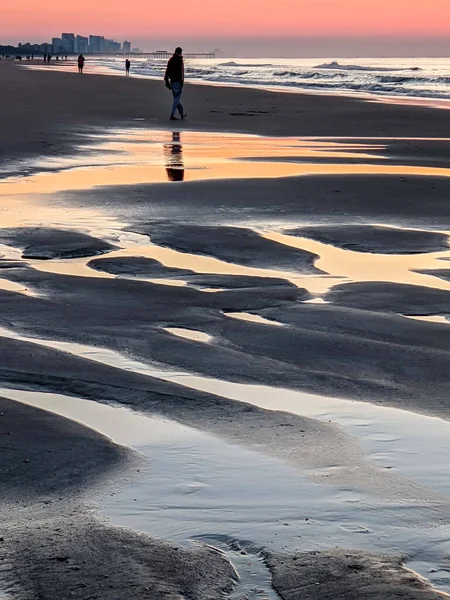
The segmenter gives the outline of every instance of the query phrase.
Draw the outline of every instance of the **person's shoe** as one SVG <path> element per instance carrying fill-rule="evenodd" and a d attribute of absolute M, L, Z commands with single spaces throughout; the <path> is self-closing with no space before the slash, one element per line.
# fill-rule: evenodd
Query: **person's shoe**
<path fill-rule="evenodd" d="M 181 117 L 182 121 L 183 120 L 187 118 L 187 114 L 185 112 Z"/>
<path fill-rule="evenodd" d="M 178 118 L 174 116 L 172 116 L 171 115 L 170 120 L 178 120 Z"/>

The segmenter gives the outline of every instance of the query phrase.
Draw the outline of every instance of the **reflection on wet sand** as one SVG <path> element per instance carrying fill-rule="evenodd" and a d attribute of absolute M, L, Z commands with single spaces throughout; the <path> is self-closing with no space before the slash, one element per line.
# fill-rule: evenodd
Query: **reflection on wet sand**
<path fill-rule="evenodd" d="M 437 315 L 425 316 L 417 316 L 409 315 L 404 317 L 420 321 L 430 322 L 444 324 L 449 325 L 450 321 L 444 316 Z"/>
<path fill-rule="evenodd" d="M 424 269 L 432 269 L 440 266 L 439 261 L 444 257 L 450 257 L 450 251 L 421 254 L 401 255 L 373 254 L 343 249 L 307 238 L 294 237 L 271 231 L 258 232 L 266 238 L 276 242 L 312 252 L 320 256 L 315 265 L 329 275 L 300 275 L 294 272 L 272 269 L 250 267 L 228 262 L 212 257 L 182 252 L 154 244 L 145 236 L 139 236 L 142 240 L 129 246 L 107 254 L 108 258 L 119 258 L 129 256 L 155 259 L 167 267 L 190 270 L 200 274 L 213 274 L 278 278 L 285 279 L 300 288 L 304 288 L 311 293 L 319 296 L 310 301 L 316 303 L 323 302 L 320 295 L 327 293 L 334 285 L 352 281 L 364 282 L 371 281 L 389 281 L 446 290 L 450 290 L 450 282 L 433 276 L 415 272 Z M 116 276 L 106 271 L 93 269 L 88 266 L 91 257 L 69 260 L 35 261 L 26 261 L 35 268 L 44 272 L 87 277 L 113 278 Z M 175 279 L 159 278 L 138 278 L 144 281 L 148 281 L 162 285 L 181 286 L 189 285 L 181 276 Z"/>
<path fill-rule="evenodd" d="M 119 130 L 105 135 L 93 136 L 87 140 L 95 154 L 96 166 L 89 166 L 94 159 L 89 155 L 69 160 L 56 161 L 50 166 L 54 169 L 24 178 L 7 178 L 0 182 L 0 212 L 2 226 L 45 225 L 71 227 L 92 232 L 109 225 L 109 231 L 117 231 L 126 226 L 100 210 L 46 204 L 38 194 L 108 185 L 123 185 L 166 181 L 177 182 L 204 179 L 243 177 L 277 177 L 312 174 L 389 174 L 450 176 L 450 170 L 389 164 L 383 156 L 384 146 L 380 143 L 310 139 L 272 138 L 269 145 L 264 137 L 243 135 L 223 135 L 189 132 L 133 131 Z M 319 254 L 316 265 L 329 276 L 301 276 L 296 273 L 280 270 L 247 267 L 210 257 L 190 254 L 155 245 L 142 236 L 110 256 L 140 256 L 159 260 L 166 266 L 191 269 L 199 273 L 214 273 L 232 275 L 249 275 L 284 278 L 316 295 L 325 294 L 333 285 L 346 281 L 393 281 L 450 290 L 450 283 L 432 276 L 414 271 L 437 268 L 436 259 L 446 257 L 445 253 L 386 255 L 357 252 L 332 246 L 309 239 L 284 235 L 273 231 L 265 231 L 260 234 L 273 241 Z M 93 277 L 113 277 L 88 268 L 86 259 L 54 262 L 45 265 L 36 261 L 29 263 L 43 271 Z M 356 164 L 347 162 L 359 158 L 377 160 L 380 164 Z M 184 285 L 183 280 L 158 280 L 159 284 Z M 342 163 L 326 163 L 327 159 L 342 160 Z M 313 159 L 322 159 L 322 163 L 313 163 Z M 92 147 L 92 137 L 99 143 Z M 29 211 L 34 201 L 36 210 Z M 289 162 L 301 158 L 305 162 Z M 34 219 L 33 214 L 39 214 L 39 220 Z"/>
<path fill-rule="evenodd" d="M 123 232 L 126 225 L 103 210 L 74 206 L 50 205 L 56 198 L 39 194 L 100 186 L 158 182 L 182 182 L 205 179 L 322 174 L 389 174 L 450 176 L 450 170 L 391 165 L 383 155 L 383 146 L 315 140 L 267 139 L 249 136 L 164 132 L 132 132 L 120 132 L 115 136 L 100 136 L 94 167 L 92 155 L 73 161 L 55 161 L 51 171 L 22 178 L 9 178 L 0 183 L 0 223 L 2 227 L 31 225 L 59 227 L 87 231 L 104 240 L 113 241 L 118 250 L 108 253 L 108 258 L 143 257 L 160 261 L 163 265 L 198 273 L 269 277 L 287 280 L 315 295 L 308 303 L 323 303 L 321 296 L 337 283 L 360 281 L 392 281 L 450 290 L 450 282 L 417 271 L 439 267 L 439 259 L 450 258 L 450 250 L 420 254 L 376 254 L 345 249 L 311 239 L 281 234 L 279 230 L 299 223 L 269 224 L 265 230 L 243 212 L 242 223 L 268 240 L 317 254 L 316 266 L 326 274 L 306 275 L 275 269 L 255 268 L 207 256 L 179 251 L 153 243 L 148 236 Z M 449 494 L 448 477 L 442 477 L 448 445 L 448 423 L 378 406 L 332 399 L 261 385 L 248 385 L 194 375 L 189 371 L 175 372 L 137 362 L 107 348 L 102 349 L 71 343 L 22 337 L 23 342 L 34 342 L 103 364 L 168 381 L 277 412 L 282 411 L 340 424 L 352 438 L 359 438 L 370 461 L 362 461 L 361 487 L 376 495 L 379 481 L 388 481 L 387 496 L 391 499 L 393 477 L 377 467 L 394 468 L 403 476 L 422 483 L 424 490 L 411 483 L 411 494 L 399 481 L 398 496 L 416 502 L 417 514 L 405 509 L 406 533 L 395 549 L 412 555 L 425 545 L 411 533 L 419 518 L 428 526 L 430 517 L 423 509 L 423 502 L 436 498 L 425 486 L 440 494 Z M 230 305 L 223 308 L 228 328 L 267 330 L 268 344 L 279 334 L 289 333 L 290 326 L 250 313 L 252 306 L 238 305 L 236 299 L 245 294 L 230 292 Z M 188 328 L 198 325 L 180 320 L 179 327 L 164 327 L 157 332 L 160 340 L 164 336 L 170 347 L 199 347 L 206 343 L 208 354 L 226 343 L 226 335 L 215 329 L 213 335 Z M 83 277 L 115 279 L 117 275 L 87 266 L 92 257 L 71 259 L 27 260 L 27 265 L 45 274 L 54 273 Z M 385 551 L 394 549 L 384 526 L 385 512 L 365 511 L 373 520 L 373 534 L 367 531 L 366 542 Z M 315 482 L 338 482 L 340 474 L 333 457 L 332 465 L 304 472 Z M 23 294 L 31 292 L 20 283 L 7 281 L 9 268 L 0 273 L 0 289 Z M 140 279 L 165 286 L 185 286 L 190 284 L 180 271 L 174 278 Z M 298 494 L 304 501 L 306 514 L 313 510 L 323 518 L 324 503 L 312 504 L 310 494 Z M 357 471 L 353 470 L 347 476 L 345 494 L 352 494 L 358 483 Z M 22 255 L 19 249 L 6 246 L 1 248 L 0 256 L 16 260 Z M 322 544 L 329 544 L 329 521 L 323 538 L 324 527 L 311 524 Z M 333 513 L 329 520 L 337 525 L 336 544 L 341 541 L 344 520 Z M 344 539 L 352 546 L 357 530 L 351 522 Z M 431 561 L 432 567 L 443 552 L 437 543 Z M 339 495 L 333 508 L 347 506 L 348 500 Z M 144 217 L 157 222 L 158 214 L 149 211 Z M 288 440 L 288 429 L 272 435 Z M 394 509 L 393 522 L 397 533 L 399 513 Z M 167 288 L 163 293 L 179 295 L 181 290 Z M 444 317 L 426 317 L 438 323 L 447 323 Z M 206 295 L 225 288 L 202 288 Z M 125 271 L 119 276 L 139 279 L 137 275 Z M 237 494 L 230 502 L 231 509 L 240 501 Z M 357 164 L 362 158 L 372 159 L 372 164 Z M 4 330 L 1 335 L 14 338 L 12 331 Z M 424 327 L 423 323 L 406 323 L 414 328 Z M 299 512 L 296 504 L 291 510 L 296 519 Z M 228 523 L 225 518 L 220 526 L 227 532 Z M 278 536 L 278 520 L 272 534 Z M 347 358 L 339 356 L 344 369 Z M 19 318 L 11 327 L 20 328 Z M 259 360 L 249 353 L 248 361 Z M 149 294 L 162 292 L 152 287 Z M 264 288 L 253 293 L 264 295 Z M 218 463 L 217 474 L 224 473 Z M 294 479 L 285 478 L 290 485 Z"/>
<path fill-rule="evenodd" d="M 164 330 L 173 335 L 186 339 L 199 342 L 208 343 L 214 340 L 212 336 L 203 332 L 194 330 L 176 327 L 165 327 Z"/>
<path fill-rule="evenodd" d="M 181 135 L 177 132 L 172 132 L 172 143 L 164 145 L 164 151 L 166 159 L 166 170 L 169 181 L 184 181 L 184 173 L 183 152 L 181 142 Z"/>
<path fill-rule="evenodd" d="M 9 177 L 0 181 L 0 197 L 18 198 L 23 195 L 47 194 L 70 190 L 82 190 L 102 186 L 135 185 L 169 181 L 190 181 L 224 179 L 273 178 L 314 175 L 396 175 L 449 177 L 450 169 L 390 164 L 381 152 L 385 146 L 326 141 L 322 142 L 289 138 L 271 139 L 269 145 L 266 138 L 245 135 L 221 136 L 215 134 L 195 133 L 183 134 L 183 148 L 180 134 L 176 132 L 152 132 L 145 138 L 135 140 L 130 132 L 131 140 L 115 141 L 104 135 L 96 146 L 79 146 L 85 151 L 71 162 L 66 158 L 45 166 L 46 171 L 25 177 Z M 358 164 L 358 159 L 371 160 L 370 164 Z M 85 157 L 87 148 L 93 152 Z"/>
<path fill-rule="evenodd" d="M 338 164 L 317 163 L 277 162 L 273 160 L 263 161 L 234 161 L 232 155 L 228 155 L 209 165 L 194 164 L 190 166 L 186 160 L 183 181 L 262 178 L 276 178 L 315 175 L 389 175 L 439 177 L 450 177 L 450 169 L 396 165 L 352 164 L 348 163 Z M 163 182 L 167 180 L 168 173 L 159 166 L 152 164 L 113 164 L 109 167 L 80 167 L 68 169 L 51 174 L 38 174 L 25 179 L 16 177 L 4 179 L 0 184 L 0 196 L 11 196 L 53 193 L 69 190 L 84 190 L 102 186 L 138 185 Z"/>
<path fill-rule="evenodd" d="M 335 277 L 342 277 L 350 281 L 388 281 L 435 288 L 445 290 L 450 290 L 450 282 L 428 275 L 414 272 L 414 271 L 430 268 L 420 266 L 434 264 L 436 269 L 440 266 L 438 261 L 445 257 L 450 257 L 450 252 L 438 252 L 423 254 L 402 254 L 398 255 L 374 254 L 343 249 L 306 238 L 295 237 L 274 232 L 265 232 L 261 234 L 267 239 L 296 248 L 300 248 L 317 254 L 321 257 L 316 261 L 316 266 Z M 321 292 L 327 291 L 335 282 L 323 278 Z M 314 285 L 315 291 L 319 291 L 320 285 Z"/>
<path fill-rule="evenodd" d="M 15 282 L 0 278 L 0 290 L 10 291 L 26 295 L 34 295 L 29 288 Z"/>
<path fill-rule="evenodd" d="M 229 312 L 224 314 L 232 318 L 240 320 L 273 326 L 278 326 L 282 327 L 285 325 L 276 321 L 270 320 L 260 316 L 260 315 L 243 312 Z"/>

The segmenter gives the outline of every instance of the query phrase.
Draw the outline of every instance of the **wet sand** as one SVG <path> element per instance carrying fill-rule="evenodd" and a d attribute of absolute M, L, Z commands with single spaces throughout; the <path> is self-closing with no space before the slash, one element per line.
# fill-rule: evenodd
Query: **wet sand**
<path fill-rule="evenodd" d="M 48 156 L 58 156 L 63 152 L 71 153 L 73 146 L 73 131 L 108 126 L 123 126 L 142 125 L 155 128 L 165 127 L 171 98 L 162 82 L 100 75 L 87 75 L 76 79 L 71 73 L 55 72 L 51 64 L 49 69 L 34 71 L 3 60 L 0 65 L 2 82 L 2 110 L 0 116 L 0 128 L 3 133 L 1 151 L 2 161 L 43 153 Z M 189 85 L 185 93 L 189 120 L 183 124 L 183 129 L 243 132 L 266 135 L 284 135 L 362 137 L 366 136 L 439 138 L 450 137 L 448 111 L 419 106 L 394 105 L 362 101 L 351 98 L 263 91 L 247 89 L 194 85 Z M 17 135 L 19 125 L 26 136 Z M 58 102 L 48 101 L 58 96 Z M 448 151 L 445 147 L 444 152 L 448 160 Z M 402 143 L 413 148 L 414 144 Z"/>
<path fill-rule="evenodd" d="M 448 571 L 448 468 L 439 420 L 423 416 L 423 432 L 412 423 L 426 414 L 449 420 L 449 337 L 444 317 L 450 313 L 448 272 L 450 219 L 447 199 L 450 191 L 449 142 L 450 131 L 447 111 L 338 98 L 188 85 L 185 98 L 195 107 L 184 125 L 201 131 L 164 130 L 167 98 L 159 82 L 94 75 L 79 78 L 71 74 L 27 69 L 0 62 L 3 95 L 0 200 L 0 350 L 1 418 L 4 528 L 0 549 L 5 567 L 0 584 L 7 598 L 72 598 L 120 598 L 132 589 L 135 598 L 261 599 L 334 598 L 438 598 L 450 590 Z M 134 409 L 146 418 L 165 419 L 169 434 L 165 445 L 143 448 L 131 441 L 115 442 L 105 426 L 81 413 L 63 413 L 75 398 Z M 269 496 L 265 510 L 247 482 L 266 468 L 286 487 L 285 503 Z M 217 461 L 212 470 L 224 480 L 226 504 L 218 504 L 205 456 Z M 61 95 L 50 120 L 44 106 L 57 89 Z M 434 458 L 425 475 L 417 467 L 428 447 Z M 261 138 L 240 133 L 320 137 L 314 140 L 293 137 Z M 177 480 L 193 469 L 187 492 Z M 255 479 L 255 489 L 270 490 L 270 483 Z M 245 510 L 253 509 L 251 526 L 244 527 Z M 398 422 L 415 429 L 412 440 Z M 376 413 L 378 433 L 367 425 Z M 33 105 L 26 101 L 23 90 L 33 94 Z M 428 578 L 436 589 L 402 564 Z M 158 465 L 174 462 L 173 472 Z M 412 319 L 427 316 L 435 322 Z"/>
<path fill-rule="evenodd" d="M 0 464 L 2 475 L 2 502 L 0 555 L 2 562 L 1 591 L 4 598 L 93 598 L 118 599 L 132 592 L 135 598 L 161 598 L 192 597 L 209 600 L 220 597 L 225 590 L 231 590 L 235 576 L 231 565 L 224 557 L 208 548 L 187 549 L 126 530 L 111 527 L 92 515 L 82 498 L 91 484 L 107 483 L 107 476 L 113 472 L 127 474 L 127 486 L 131 480 L 130 474 L 142 467 L 142 459 L 97 433 L 74 422 L 5 398 L 0 398 L 0 433 L 3 443 Z"/>

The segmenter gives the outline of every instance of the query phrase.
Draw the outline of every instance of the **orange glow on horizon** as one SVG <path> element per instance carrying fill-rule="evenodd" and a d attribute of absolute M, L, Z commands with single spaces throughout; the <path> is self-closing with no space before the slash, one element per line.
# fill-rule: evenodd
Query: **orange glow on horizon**
<path fill-rule="evenodd" d="M 146 0 L 136 0 L 132 4 L 97 0 L 93 8 L 92 1 L 82 0 L 71 4 L 63 3 L 59 0 L 48 0 L 42 4 L 26 0 L 20 3 L 4 3 L 0 25 L 0 40 L 13 36 L 19 41 L 49 41 L 52 36 L 59 36 L 62 31 L 84 34 L 98 34 L 118 39 L 146 38 L 171 36 L 194 37 L 209 39 L 224 37 L 246 37 L 250 38 L 298 36 L 309 37 L 352 37 L 375 36 L 421 37 L 444 36 L 450 34 L 450 0 L 349 0 L 281 0 L 275 1 L 247 0 L 226 0 L 221 3 L 212 3 L 208 0 L 186 0 L 169 9 L 167 3 L 150 3 Z"/>

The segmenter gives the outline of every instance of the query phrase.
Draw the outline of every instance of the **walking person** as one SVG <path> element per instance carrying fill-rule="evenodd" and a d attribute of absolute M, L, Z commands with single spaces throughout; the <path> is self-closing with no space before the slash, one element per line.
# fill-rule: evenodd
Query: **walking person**
<path fill-rule="evenodd" d="M 77 61 L 78 67 L 78 73 L 82 74 L 83 72 L 83 71 L 85 60 L 84 56 L 81 53 L 78 57 Z"/>
<path fill-rule="evenodd" d="M 173 55 L 169 60 L 167 66 L 164 79 L 167 88 L 171 90 L 173 94 L 173 103 L 170 120 L 178 120 L 175 114 L 178 109 L 181 119 L 186 119 L 186 114 L 181 103 L 181 98 L 183 90 L 184 80 L 184 63 L 182 55 L 182 48 L 177 47 Z"/>
<path fill-rule="evenodd" d="M 125 64 L 126 74 L 128 77 L 130 70 L 131 64 L 129 59 L 126 59 Z"/>

